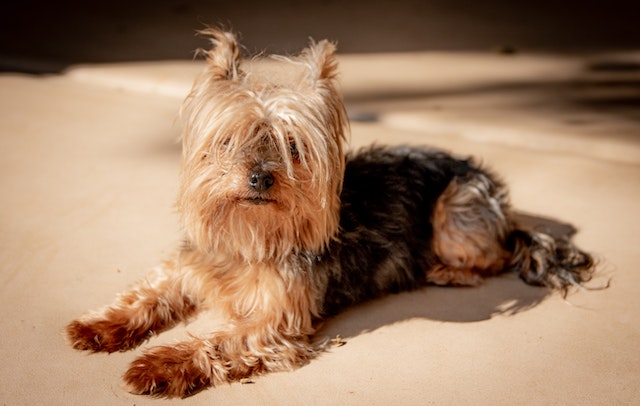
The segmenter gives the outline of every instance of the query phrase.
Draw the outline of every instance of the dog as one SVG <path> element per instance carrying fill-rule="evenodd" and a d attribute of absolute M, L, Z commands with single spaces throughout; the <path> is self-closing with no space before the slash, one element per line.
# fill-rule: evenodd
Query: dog
<path fill-rule="evenodd" d="M 351 306 L 389 293 L 415 289 L 431 284 L 473 286 L 501 272 L 515 272 L 527 283 L 565 291 L 572 286 L 582 286 L 595 271 L 592 256 L 565 239 L 518 226 L 504 185 L 494 174 L 471 159 L 458 158 L 440 150 L 406 146 L 372 146 L 356 152 L 343 151 L 350 127 L 338 82 L 338 65 L 333 42 L 311 42 L 299 55 L 276 58 L 298 72 L 283 80 L 246 70 L 235 34 L 210 27 L 203 31 L 213 45 L 203 52 L 207 62 L 204 73 L 197 79 L 180 112 L 184 120 L 178 206 L 185 237 L 175 254 L 103 309 L 70 322 L 65 331 L 70 344 L 77 350 L 109 353 L 134 349 L 152 336 L 194 317 L 201 310 L 214 307 L 224 315 L 227 323 L 208 334 L 171 345 L 151 347 L 132 363 L 123 378 L 129 392 L 162 397 L 187 397 L 207 388 L 272 371 L 290 370 L 305 364 L 325 348 L 312 339 L 319 321 Z"/>

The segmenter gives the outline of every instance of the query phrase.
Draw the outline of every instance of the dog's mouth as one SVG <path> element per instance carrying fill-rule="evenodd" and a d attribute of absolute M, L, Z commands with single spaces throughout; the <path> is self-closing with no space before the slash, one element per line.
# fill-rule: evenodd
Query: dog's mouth
<path fill-rule="evenodd" d="M 263 198 L 246 198 L 248 199 L 244 199 L 244 201 L 254 205 L 263 205 L 276 202 L 274 200 Z"/>
<path fill-rule="evenodd" d="M 276 203 L 276 200 L 267 198 L 265 197 L 246 197 L 244 198 L 239 199 L 240 204 L 255 205 L 265 205 L 269 204 Z"/>

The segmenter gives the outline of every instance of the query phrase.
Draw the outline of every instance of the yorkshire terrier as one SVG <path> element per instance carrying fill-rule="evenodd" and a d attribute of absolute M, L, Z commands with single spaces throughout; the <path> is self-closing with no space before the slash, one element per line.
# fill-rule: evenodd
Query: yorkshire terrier
<path fill-rule="evenodd" d="M 277 57 L 281 63 L 297 69 L 298 75 L 282 80 L 245 69 L 234 34 L 211 28 L 204 31 L 213 47 L 204 52 L 208 64 L 185 100 L 181 113 L 184 119 L 178 205 L 186 239 L 171 258 L 105 308 L 75 320 L 66 327 L 66 334 L 74 349 L 108 353 L 133 349 L 149 338 L 214 306 L 225 315 L 227 323 L 207 335 L 174 344 L 149 348 L 131 364 L 123 379 L 132 393 L 169 397 L 186 397 L 204 389 L 270 371 L 290 370 L 304 364 L 325 348 L 312 339 L 319 321 L 355 304 L 392 292 L 415 289 L 428 285 L 478 285 L 484 278 L 507 271 L 516 272 L 526 283 L 564 290 L 589 280 L 594 268 L 592 257 L 567 240 L 519 226 L 510 207 L 505 186 L 493 174 L 471 160 L 456 158 L 442 151 L 416 147 L 372 147 L 346 155 L 343 148 L 349 124 L 337 81 L 338 65 L 333 44 L 325 40 L 312 43 L 296 57 Z"/>

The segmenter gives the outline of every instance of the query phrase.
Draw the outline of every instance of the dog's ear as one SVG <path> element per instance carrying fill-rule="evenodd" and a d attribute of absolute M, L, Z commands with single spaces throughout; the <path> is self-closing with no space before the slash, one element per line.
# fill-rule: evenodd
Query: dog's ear
<path fill-rule="evenodd" d="M 204 55 L 209 65 L 208 71 L 212 79 L 217 80 L 234 80 L 241 74 L 239 68 L 240 56 L 240 52 L 236 36 L 231 32 L 224 31 L 214 28 L 207 28 L 197 32 L 201 35 L 208 36 L 211 44 L 211 49 L 207 50 L 198 49 L 198 53 Z"/>
<path fill-rule="evenodd" d="M 317 43 L 312 40 L 309 46 L 301 52 L 300 59 L 304 61 L 308 67 L 309 71 L 309 76 L 312 86 L 324 85 L 329 84 L 333 86 L 338 72 L 338 62 L 335 55 L 336 45 L 326 40 L 323 40 Z"/>

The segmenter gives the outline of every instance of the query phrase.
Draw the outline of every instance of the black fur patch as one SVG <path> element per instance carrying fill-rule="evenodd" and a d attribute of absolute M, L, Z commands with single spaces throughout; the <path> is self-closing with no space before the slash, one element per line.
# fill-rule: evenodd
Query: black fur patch
<path fill-rule="evenodd" d="M 330 277 L 325 296 L 323 311 L 325 315 L 332 315 L 353 304 L 380 296 L 386 293 L 414 289 L 426 284 L 426 271 L 438 262 L 431 248 L 432 228 L 431 219 L 434 206 L 438 198 L 452 180 L 456 177 L 464 178 L 468 173 L 480 170 L 469 160 L 459 160 L 442 151 L 409 147 L 371 147 L 348 156 L 343 188 L 339 239 L 332 243 L 322 259 L 322 265 L 327 267 Z"/>

